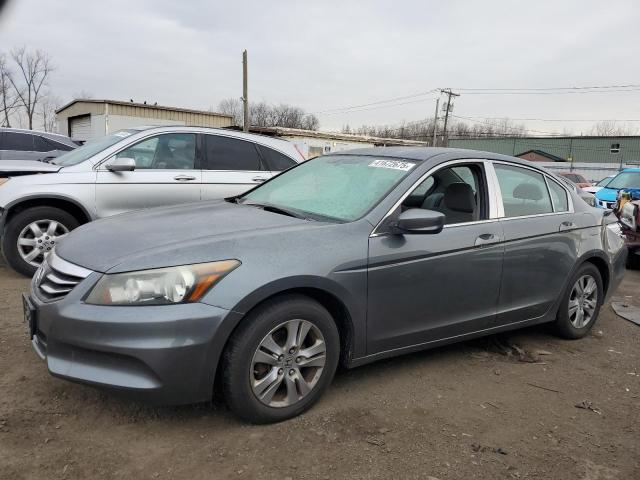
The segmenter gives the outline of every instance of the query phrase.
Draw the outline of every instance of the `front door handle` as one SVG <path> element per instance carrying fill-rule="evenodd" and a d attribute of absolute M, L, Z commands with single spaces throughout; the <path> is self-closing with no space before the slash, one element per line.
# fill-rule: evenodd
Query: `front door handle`
<path fill-rule="evenodd" d="M 179 175 L 174 177 L 174 180 L 179 181 L 191 181 L 196 180 L 196 177 L 194 176 L 183 175 Z"/>
<path fill-rule="evenodd" d="M 252 181 L 259 183 L 261 183 L 267 180 L 267 178 L 263 177 L 254 177 L 253 176 Z"/>
<path fill-rule="evenodd" d="M 500 238 L 499 236 L 494 234 L 487 233 L 478 236 L 475 241 L 475 246 L 482 246 L 494 244 L 500 242 Z"/>
<path fill-rule="evenodd" d="M 565 221 L 561 223 L 559 227 L 559 231 L 571 230 L 572 229 L 576 228 L 576 224 L 570 221 Z"/>

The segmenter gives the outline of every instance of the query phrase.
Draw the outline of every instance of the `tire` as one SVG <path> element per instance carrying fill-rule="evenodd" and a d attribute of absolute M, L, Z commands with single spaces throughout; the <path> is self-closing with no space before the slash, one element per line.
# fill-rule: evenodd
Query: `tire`
<path fill-rule="evenodd" d="M 286 295 L 266 302 L 248 315 L 233 334 L 223 355 L 223 392 L 227 405 L 239 417 L 252 423 L 260 424 L 278 422 L 297 416 L 311 407 L 322 395 L 331 383 L 339 360 L 340 350 L 340 338 L 334 319 L 324 307 L 317 302 L 303 295 Z M 302 338 L 302 342 L 292 342 L 292 350 L 287 350 L 287 342 L 295 337 L 288 332 L 307 332 Z M 320 368 L 322 348 L 324 344 L 324 364 Z M 265 357 L 269 363 L 260 363 Z M 276 345 L 268 341 L 269 337 Z"/>
<path fill-rule="evenodd" d="M 555 324 L 556 332 L 562 337 L 568 339 L 577 339 L 586 336 L 597 320 L 604 296 L 602 279 L 599 270 L 593 264 L 586 262 L 573 275 L 565 292 L 559 308 Z M 573 312 L 570 314 L 570 302 Z M 584 313 L 580 318 L 580 311 Z M 579 292 L 581 287 L 583 293 Z"/>
<path fill-rule="evenodd" d="M 67 233 L 79 226 L 78 220 L 72 215 L 58 208 L 43 206 L 26 209 L 14 215 L 6 225 L 2 239 L 2 252 L 7 263 L 16 271 L 26 276 L 32 276 L 46 253 L 54 247 L 61 234 Z M 27 231 L 29 225 L 36 224 L 43 228 L 56 221 L 56 227 L 51 235 L 47 235 L 47 230 L 41 230 L 42 236 L 38 237 L 35 233 Z M 36 249 L 40 250 L 37 256 L 30 263 L 23 258 L 22 252 L 27 254 Z M 19 246 L 18 241 L 22 234 L 24 242 L 33 240 L 35 246 Z"/>

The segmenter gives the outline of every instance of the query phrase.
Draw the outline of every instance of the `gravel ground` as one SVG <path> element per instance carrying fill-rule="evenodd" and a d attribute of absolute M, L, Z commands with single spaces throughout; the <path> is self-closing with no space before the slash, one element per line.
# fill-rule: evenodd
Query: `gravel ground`
<path fill-rule="evenodd" d="M 52 478 L 325 479 L 417 478 L 424 479 L 514 478 L 547 479 L 640 479 L 640 327 L 616 316 L 608 305 L 604 306 L 592 335 L 580 341 L 563 341 L 552 336 L 543 327 L 414 354 L 339 373 L 327 395 L 306 415 L 277 425 L 253 426 L 238 422 L 220 402 L 175 408 L 156 408 L 120 401 L 91 388 L 52 378 L 30 347 L 22 320 L 20 294 L 29 282 L 0 264 L 0 479 Z M 629 271 L 617 296 L 630 296 L 640 306 L 640 271 Z"/>

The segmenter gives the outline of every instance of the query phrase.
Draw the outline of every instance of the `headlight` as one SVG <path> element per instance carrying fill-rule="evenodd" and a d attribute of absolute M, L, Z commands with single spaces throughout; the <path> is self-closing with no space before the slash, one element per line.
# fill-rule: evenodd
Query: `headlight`
<path fill-rule="evenodd" d="M 97 305 L 162 305 L 193 302 L 198 301 L 215 284 L 240 265 L 239 260 L 226 260 L 216 262 L 172 267 L 115 274 L 105 274 L 94 287 L 87 298 L 85 303 Z"/>

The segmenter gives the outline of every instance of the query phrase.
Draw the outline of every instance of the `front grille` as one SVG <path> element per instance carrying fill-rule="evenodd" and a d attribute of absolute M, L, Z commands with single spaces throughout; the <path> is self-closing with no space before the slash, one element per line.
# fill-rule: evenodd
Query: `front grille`
<path fill-rule="evenodd" d="M 63 299 L 79 283 L 91 273 L 91 271 L 61 259 L 53 251 L 46 259 L 36 273 L 34 279 L 36 283 L 38 295 L 43 301 L 53 301 Z"/>

